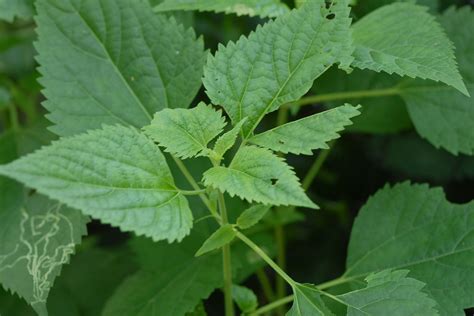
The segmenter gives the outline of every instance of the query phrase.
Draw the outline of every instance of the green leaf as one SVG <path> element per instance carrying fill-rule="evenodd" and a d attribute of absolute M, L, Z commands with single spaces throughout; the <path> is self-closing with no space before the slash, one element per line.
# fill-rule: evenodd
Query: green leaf
<path fill-rule="evenodd" d="M 227 167 L 214 167 L 205 172 L 203 178 L 205 185 L 227 192 L 232 196 L 236 195 L 251 202 L 255 201 L 263 204 L 278 205 L 291 205 L 312 208 L 318 207 L 307 197 L 291 167 L 281 158 L 276 156 L 270 151 L 266 149 L 253 146 L 245 146 L 238 151 L 230 165 Z"/>
<path fill-rule="evenodd" d="M 234 13 L 239 16 L 244 15 L 266 17 L 276 17 L 288 12 L 289 8 L 279 0 L 221 0 L 217 1 L 213 0 L 166 0 L 154 8 L 155 12 L 161 12 L 181 10 L 213 11 L 217 13 L 222 12 L 228 14 Z"/>
<path fill-rule="evenodd" d="M 9 102 L 10 102 L 11 97 L 9 91 L 5 88 L 1 86 L 0 87 L 0 109 L 3 109 L 7 107 Z"/>
<path fill-rule="evenodd" d="M 33 0 L 0 0 L 0 20 L 4 20 L 8 22 L 13 22 L 15 17 L 22 18 L 30 18 L 33 16 L 34 10 Z"/>
<path fill-rule="evenodd" d="M 402 96 L 408 106 L 408 111 L 418 133 L 425 138 L 437 148 L 441 147 L 454 154 L 463 153 L 470 155 L 474 154 L 474 131 L 472 124 L 474 117 L 474 100 L 451 88 L 430 82 L 418 81 L 404 85 L 401 89 Z M 474 96 L 474 33 L 470 31 L 474 28 L 474 12 L 468 5 L 460 9 L 451 8 L 444 13 L 440 20 L 447 33 L 456 46 L 456 54 L 461 73 L 465 79 L 469 93 Z"/>
<path fill-rule="evenodd" d="M 24 197 L 23 186 L 19 183 L 11 179 L 1 176 L 0 177 L 0 217 L 3 214 L 7 214 L 19 211 L 20 207 L 22 206 Z M 9 163 L 18 157 L 18 153 L 17 144 L 14 132 L 8 131 L 0 135 L 0 164 Z"/>
<path fill-rule="evenodd" d="M 386 270 L 381 272 L 369 275 L 366 279 L 367 287 L 338 296 L 338 298 L 348 305 L 348 309 L 347 316 L 373 315 L 374 316 L 382 315 L 401 316 L 411 315 L 424 316 L 434 316 L 439 314 L 436 308 L 437 304 L 434 300 L 421 290 L 425 287 L 424 283 L 412 278 L 407 277 L 409 270 L 400 270 L 394 271 Z"/>
<path fill-rule="evenodd" d="M 238 218 L 237 221 L 237 226 L 242 229 L 247 229 L 257 224 L 267 213 L 270 209 L 270 205 L 254 205 L 245 210 Z"/>
<path fill-rule="evenodd" d="M 257 298 L 254 292 L 250 289 L 249 288 L 237 285 L 234 284 L 232 288 L 232 295 L 234 300 L 238 306 L 240 310 L 244 313 L 248 313 L 254 311 L 258 307 L 258 303 Z"/>
<path fill-rule="evenodd" d="M 277 110 L 281 105 L 298 99 L 310 89 L 314 80 L 335 63 L 339 62 L 344 69 L 352 62 L 352 42 L 349 28 L 351 21 L 349 17 L 350 9 L 346 0 L 337 1 L 326 7 L 324 0 L 309 1 L 301 8 L 268 23 L 246 37 L 242 37 L 235 43 L 231 42 L 225 47 L 221 45 L 215 55 L 208 58 L 203 81 L 208 95 L 213 103 L 224 107 L 234 124 L 246 117 L 248 118 L 243 127 L 244 136 L 248 138 L 264 116 L 268 113 Z"/>
<path fill-rule="evenodd" d="M 459 205 L 448 202 L 441 188 L 431 189 L 426 185 L 414 185 L 404 183 L 391 187 L 386 187 L 374 195 L 361 210 L 354 223 L 348 251 L 347 270 L 344 277 L 350 280 L 357 280 L 375 272 L 386 269 L 409 269 L 411 277 L 427 284 L 426 292 L 440 304 L 440 315 L 459 316 L 464 315 L 463 308 L 474 307 L 474 297 L 470 294 L 474 280 L 474 240 L 473 236 L 474 210 L 474 203 Z"/>
<path fill-rule="evenodd" d="M 207 314 L 203 303 L 201 301 L 196 307 L 194 311 L 187 313 L 186 312 L 186 316 L 207 316 Z"/>
<path fill-rule="evenodd" d="M 242 127 L 246 120 L 246 117 L 239 122 L 229 131 L 220 136 L 217 140 L 214 146 L 214 151 L 217 155 L 221 159 L 227 151 L 234 145 L 237 137 L 242 128 Z"/>
<path fill-rule="evenodd" d="M 17 293 L 31 305 L 39 315 L 47 315 L 46 306 L 47 297 L 56 277 L 60 274 L 62 265 L 68 263 L 70 255 L 74 253 L 75 244 L 80 243 L 82 236 L 86 234 L 86 220 L 79 211 L 65 208 L 59 204 L 39 195 L 35 195 L 28 198 L 25 205 L 17 212 L 1 212 L 0 217 L 0 231 L 2 231 L 2 237 L 0 241 L 0 282 L 5 288 Z"/>
<path fill-rule="evenodd" d="M 222 226 L 210 236 L 196 253 L 197 257 L 201 256 L 207 253 L 220 248 L 228 244 L 235 238 L 236 234 L 235 230 L 231 224 L 227 224 Z"/>
<path fill-rule="evenodd" d="M 154 118 L 149 126 L 145 127 L 144 129 L 148 135 L 162 146 L 166 148 L 166 151 L 179 157 L 184 158 L 206 155 L 208 150 L 207 146 L 209 142 L 222 132 L 226 124 L 221 112 L 216 110 L 202 102 L 197 107 L 190 109 L 166 109 L 156 113 Z"/>
<path fill-rule="evenodd" d="M 38 11 L 37 21 L 39 40 L 36 44 L 42 77 L 40 81 L 45 88 L 44 93 L 48 100 L 43 104 L 51 113 L 47 116 L 55 125 L 51 130 L 62 136 L 75 134 L 91 129 L 99 128 L 104 124 L 118 124 L 135 126 L 140 128 L 150 123 L 153 114 L 165 108 L 188 107 L 200 87 L 205 54 L 202 39 L 197 40 L 192 30 L 186 30 L 173 19 L 154 14 L 146 1 L 112 0 L 39 0 L 37 5 Z"/>
<path fill-rule="evenodd" d="M 102 221 L 119 227 L 125 231 L 132 231 L 140 235 L 145 235 L 157 240 L 165 239 L 169 241 L 180 240 L 189 233 L 192 223 L 192 215 L 186 199 L 174 184 L 172 176 L 164 157 L 157 146 L 144 135 L 132 128 L 117 126 L 109 127 L 57 141 L 51 145 L 20 159 L 8 165 L 0 166 L 0 174 L 8 175 L 45 194 Z"/>
<path fill-rule="evenodd" d="M 257 145 L 281 152 L 286 153 L 301 154 L 312 155 L 312 150 L 329 148 L 326 143 L 341 136 L 337 133 L 343 130 L 345 126 L 352 124 L 350 119 L 360 114 L 358 110 L 360 106 L 354 107 L 349 104 L 345 105 L 306 117 L 274 128 L 252 137 L 249 141 Z"/>
<path fill-rule="evenodd" d="M 314 285 L 308 284 L 295 284 L 293 287 L 294 299 L 292 307 L 286 315 L 287 316 L 332 316 L 334 315 L 325 305 L 321 297 L 321 293 Z"/>
<path fill-rule="evenodd" d="M 390 74 L 394 73 L 404 76 L 415 77 L 443 82 L 455 88 L 467 96 L 468 92 L 457 69 L 453 46 L 434 17 L 427 12 L 428 8 L 408 3 L 395 3 L 378 9 L 364 17 L 353 26 L 353 35 L 355 47 L 353 66 L 363 69 L 370 69 L 378 72 L 384 71 Z"/>

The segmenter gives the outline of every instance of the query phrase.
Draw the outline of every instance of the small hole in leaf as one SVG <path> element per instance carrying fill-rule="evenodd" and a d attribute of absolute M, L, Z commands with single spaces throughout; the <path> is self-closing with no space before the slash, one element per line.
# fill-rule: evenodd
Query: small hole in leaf
<path fill-rule="evenodd" d="M 329 13 L 331 14 L 326 15 L 326 19 L 331 20 L 333 20 L 335 18 L 335 14 L 333 13 Z"/>
<path fill-rule="evenodd" d="M 272 185 L 276 185 L 276 184 L 278 181 L 278 179 L 274 178 L 272 178 L 271 181 Z"/>
<path fill-rule="evenodd" d="M 278 144 L 284 144 L 286 143 L 282 140 L 277 141 L 280 143 Z"/>

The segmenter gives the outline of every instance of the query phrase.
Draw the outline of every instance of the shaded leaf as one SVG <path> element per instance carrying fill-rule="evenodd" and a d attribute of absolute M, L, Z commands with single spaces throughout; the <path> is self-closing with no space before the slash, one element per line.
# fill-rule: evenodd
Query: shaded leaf
<path fill-rule="evenodd" d="M 247 229 L 257 224 L 267 213 L 270 209 L 270 205 L 254 205 L 245 210 L 238 218 L 237 221 L 237 226 L 241 229 Z"/>
<path fill-rule="evenodd" d="M 232 288 L 232 295 L 234 300 L 238 306 L 240 310 L 244 313 L 248 313 L 254 311 L 258 307 L 258 303 L 257 298 L 254 292 L 250 289 L 249 288 L 237 285 L 234 284 Z"/>
<path fill-rule="evenodd" d="M 285 316 L 305 316 L 309 315 L 316 316 L 332 316 L 334 315 L 326 306 L 321 298 L 321 293 L 314 285 L 308 284 L 295 284 L 293 287 L 294 300 L 291 308 Z"/>
<path fill-rule="evenodd" d="M 196 253 L 197 257 L 212 251 L 220 248 L 229 243 L 235 238 L 236 234 L 235 230 L 231 224 L 227 224 L 222 226 L 209 237 L 199 249 Z"/>

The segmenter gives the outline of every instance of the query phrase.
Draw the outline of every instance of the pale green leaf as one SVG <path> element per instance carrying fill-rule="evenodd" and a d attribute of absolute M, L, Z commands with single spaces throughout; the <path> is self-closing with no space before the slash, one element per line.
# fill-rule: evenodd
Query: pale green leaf
<path fill-rule="evenodd" d="M 222 12 L 228 14 L 234 13 L 239 16 L 244 15 L 266 17 L 276 17 L 288 12 L 289 8 L 279 0 L 200 0 L 166 0 L 153 9 L 157 12 L 161 12 L 181 10 L 213 11 L 218 13 Z"/>
<path fill-rule="evenodd" d="M 207 146 L 209 142 L 222 132 L 226 124 L 221 112 L 216 110 L 202 102 L 197 107 L 190 109 L 166 109 L 156 113 L 150 125 L 144 128 L 145 132 L 154 140 L 164 147 L 166 151 L 179 157 L 184 158 L 188 158 L 207 154 Z"/>
<path fill-rule="evenodd" d="M 350 9 L 346 0 L 336 1 L 326 8 L 324 0 L 309 1 L 300 9 L 278 18 L 257 29 L 247 37 L 242 37 L 235 43 L 231 42 L 225 47 L 221 45 L 215 55 L 208 58 L 203 81 L 208 95 L 213 103 L 224 107 L 234 124 L 247 117 L 243 129 L 245 137 L 249 137 L 265 115 L 277 109 L 283 104 L 299 99 L 311 88 L 313 81 L 333 64 L 339 62 L 344 69 L 352 62 L 352 42 L 349 26 L 351 22 L 349 15 Z"/>
<path fill-rule="evenodd" d="M 409 83 L 401 87 L 401 93 L 408 107 L 408 111 L 418 133 L 425 138 L 437 148 L 441 147 L 454 154 L 463 153 L 470 155 L 474 154 L 474 128 L 472 128 L 474 120 L 474 99 L 466 96 L 451 88 L 428 81 L 418 81 Z M 474 12 L 468 5 L 460 9 L 451 8 L 444 13 L 440 20 L 450 38 L 456 46 L 456 54 L 461 73 L 466 82 L 469 93 L 474 96 L 474 31 Z"/>
<path fill-rule="evenodd" d="M 102 129 L 57 141 L 51 145 L 11 163 L 0 167 L 0 174 L 8 175 L 45 194 L 102 221 L 119 227 L 125 231 L 131 231 L 151 237 L 155 240 L 166 239 L 170 241 L 180 240 L 189 233 L 192 223 L 192 215 L 186 199 L 174 184 L 172 176 L 163 155 L 152 141 L 133 128 L 117 126 Z"/>
<path fill-rule="evenodd" d="M 232 294 L 233 298 L 240 310 L 244 313 L 248 313 L 254 311 L 258 306 L 258 301 L 256 296 L 254 292 L 250 289 L 249 288 L 237 285 L 234 284 L 232 288 Z"/>
<path fill-rule="evenodd" d="M 203 178 L 205 185 L 227 192 L 232 196 L 236 195 L 251 202 L 254 201 L 264 204 L 277 205 L 292 205 L 313 208 L 318 207 L 307 197 L 291 167 L 281 158 L 276 156 L 270 151 L 266 149 L 253 146 L 246 146 L 240 149 L 229 166 L 225 167 L 220 166 L 212 168 L 205 172 Z"/>
<path fill-rule="evenodd" d="M 394 271 L 386 270 L 384 271 L 369 275 L 366 279 L 367 285 L 365 288 L 344 294 L 337 297 L 348 305 L 348 309 L 347 316 L 366 316 L 370 315 L 377 316 L 381 315 L 400 316 L 412 315 L 423 316 L 435 316 L 439 314 L 436 308 L 437 304 L 432 298 L 422 291 L 426 284 L 408 276 L 409 270 L 400 270 Z"/>
<path fill-rule="evenodd" d="M 0 283 L 6 288 L 18 294 L 30 304 L 40 316 L 47 315 L 46 306 L 47 297 L 56 277 L 60 274 L 62 265 L 69 263 L 69 258 L 74 252 L 75 245 L 80 243 L 82 236 L 86 234 L 86 221 L 82 214 L 78 211 L 63 207 L 59 204 L 39 195 L 35 195 L 28 198 L 20 210 L 0 213 L 0 230 L 2 234 L 0 241 Z"/>
<path fill-rule="evenodd" d="M 221 158 L 235 143 L 237 137 L 242 127 L 246 120 L 246 118 L 245 118 L 239 122 L 229 131 L 220 136 L 217 140 L 214 146 L 214 151 L 217 155 L 217 156 Z"/>
<path fill-rule="evenodd" d="M 374 195 L 361 210 L 355 221 L 351 236 L 348 252 L 347 269 L 344 278 L 351 280 L 357 280 L 384 269 L 409 269 L 411 277 L 427 284 L 425 291 L 438 302 L 440 314 L 448 316 L 464 316 L 463 309 L 474 306 L 474 297 L 471 293 L 474 282 L 474 211 L 474 203 L 459 205 L 448 202 L 441 188 L 431 189 L 426 185 L 414 185 L 404 183 L 391 187 L 386 187 Z"/>
<path fill-rule="evenodd" d="M 321 297 L 321 292 L 314 286 L 310 284 L 295 284 L 293 287 L 294 300 L 291 308 L 286 315 L 287 316 L 332 316 L 334 315 L 325 305 Z"/>
<path fill-rule="evenodd" d="M 270 208 L 270 206 L 268 205 L 254 205 L 245 210 L 238 218 L 237 221 L 237 226 L 242 229 L 247 229 L 255 225 L 266 215 Z"/>
<path fill-rule="evenodd" d="M 446 83 L 468 96 L 468 92 L 458 71 L 452 44 L 435 18 L 427 12 L 428 8 L 408 3 L 395 3 L 378 9 L 364 17 L 353 26 L 353 35 L 355 47 L 353 66 L 363 69 L 370 69 L 378 72 L 384 71 L 390 74 L 394 73 L 415 78 L 429 79 Z"/>
<path fill-rule="evenodd" d="M 326 143 L 341 136 L 337 133 L 343 130 L 345 126 L 352 124 L 351 118 L 361 114 L 358 110 L 360 106 L 354 107 L 349 104 L 345 105 L 303 118 L 274 128 L 252 137 L 249 141 L 257 145 L 281 152 L 286 153 L 301 154 L 312 155 L 312 150 L 319 149 L 325 149 L 329 148 Z"/>
<path fill-rule="evenodd" d="M 8 22 L 13 22 L 15 17 L 22 18 L 32 18 L 34 11 L 34 7 L 33 0 L 0 0 L 0 20 L 4 20 Z"/>
<path fill-rule="evenodd" d="M 43 104 L 51 113 L 47 116 L 55 125 L 51 130 L 62 136 L 75 134 L 90 129 L 100 128 L 104 124 L 118 124 L 142 127 L 150 123 L 153 114 L 164 108 L 188 107 L 201 85 L 202 69 L 205 57 L 202 38 L 197 40 L 192 30 L 186 30 L 173 20 L 153 13 L 149 4 L 145 1 L 113 0 L 39 0 L 37 6 L 38 41 L 36 47 L 39 53 L 38 60 L 42 77 L 40 81 L 45 88 L 44 93 L 48 100 Z"/>
<path fill-rule="evenodd" d="M 196 253 L 197 257 L 217 249 L 219 249 L 228 244 L 235 238 L 236 232 L 231 224 L 227 224 L 222 226 L 209 237 L 198 250 Z"/>

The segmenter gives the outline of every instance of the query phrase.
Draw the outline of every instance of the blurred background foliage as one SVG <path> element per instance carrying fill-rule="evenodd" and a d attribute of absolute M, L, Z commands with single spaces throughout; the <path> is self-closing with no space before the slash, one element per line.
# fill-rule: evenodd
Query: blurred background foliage
<path fill-rule="evenodd" d="M 317 212 L 286 213 L 280 220 L 291 223 L 287 227 L 287 253 L 289 274 L 298 280 L 316 284 L 339 275 L 344 271 L 345 254 L 352 222 L 360 207 L 370 195 L 385 184 L 409 180 L 443 187 L 450 201 L 462 203 L 474 199 L 474 158 L 462 155 L 455 156 L 422 140 L 414 130 L 404 104 L 397 96 L 353 101 L 369 108 L 342 138 L 335 143 L 328 159 L 309 190 L 309 194 L 323 209 Z M 35 38 L 34 6 L 32 0 L 0 0 L 0 162 L 5 163 L 51 142 L 56 137 L 47 130 L 48 122 L 44 117 L 45 111 L 40 105 L 43 99 L 36 69 L 34 42 Z M 100 315 L 105 302 L 124 278 L 140 268 L 131 246 L 137 239 L 93 220 L 88 226 L 89 235 L 79 247 L 70 265 L 65 266 L 51 293 L 48 305 L 52 316 Z M 210 13 L 179 12 L 172 15 L 186 26 L 195 28 L 196 32 L 204 37 L 206 46 L 212 53 L 220 43 L 224 44 L 250 32 L 264 21 L 258 18 Z M 397 82 L 398 78 L 392 76 L 356 71 L 350 76 L 344 76 L 337 69 L 333 69 L 316 81 L 312 93 L 336 92 L 351 89 L 381 88 Z M 34 315 L 33 311 L 20 299 L 3 291 L 0 286 L 0 314 L 7 316 L 23 316 Z M 418 0 L 420 4 L 428 6 L 434 15 L 451 6 L 474 5 L 474 0 Z M 393 0 L 356 0 L 352 16 L 356 20 L 380 6 L 394 2 Z M 289 156 L 289 160 L 300 177 L 304 176 L 314 158 Z M 217 291 L 205 305 L 209 315 L 220 315 L 222 294 Z M 293 112 L 295 118 L 314 113 L 331 104 L 314 104 Z M 8 196 L 8 187 L 16 184 L 10 181 L 7 186 L 0 189 L 0 199 L 13 198 Z M 259 290 L 255 276 L 246 280 L 246 285 Z M 263 124 L 270 126 L 275 124 L 277 114 L 271 114 Z M 243 202 L 233 199 L 231 209 L 238 210 Z M 11 12 L 13 2 L 21 4 L 19 12 Z M 206 167 L 197 163 L 193 170 L 197 174 Z M 201 90 L 195 100 L 207 100 L 205 93 Z M 285 1 L 291 8 L 294 1 Z M 269 251 L 272 244 L 270 239 L 267 243 Z M 154 5 L 161 1 L 150 0 Z"/>

